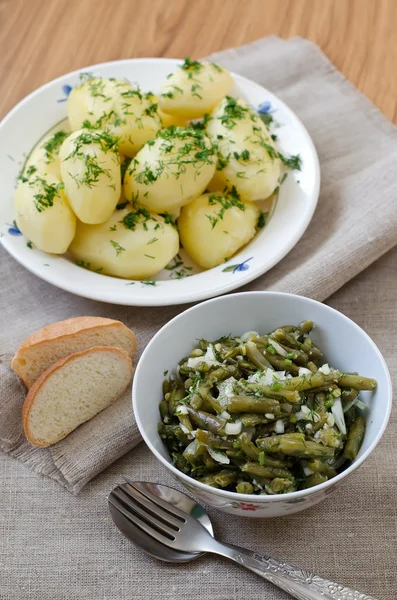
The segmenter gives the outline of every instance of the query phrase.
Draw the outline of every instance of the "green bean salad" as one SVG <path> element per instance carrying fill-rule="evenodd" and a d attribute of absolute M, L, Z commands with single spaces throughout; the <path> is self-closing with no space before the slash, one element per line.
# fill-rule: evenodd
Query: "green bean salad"
<path fill-rule="evenodd" d="M 266 335 L 248 331 L 240 337 L 226 336 L 211 342 L 202 339 L 188 357 L 181 359 L 174 374 L 164 381 L 160 413 L 159 432 L 176 467 L 182 472 L 207 485 L 246 494 L 281 494 L 309 488 L 329 480 L 356 458 L 365 434 L 364 404 L 359 398 L 359 390 L 375 390 L 377 381 L 354 373 L 344 373 L 323 363 L 323 354 L 309 336 L 314 324 L 308 320 L 299 325 L 281 327 Z"/>

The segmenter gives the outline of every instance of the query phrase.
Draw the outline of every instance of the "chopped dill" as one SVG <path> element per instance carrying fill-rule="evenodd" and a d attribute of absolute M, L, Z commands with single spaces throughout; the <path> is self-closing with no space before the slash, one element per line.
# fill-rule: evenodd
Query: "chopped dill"
<path fill-rule="evenodd" d="M 218 194 L 214 193 L 209 195 L 209 206 L 218 205 L 220 208 L 216 215 L 206 215 L 209 220 L 211 224 L 211 228 L 214 229 L 218 222 L 223 219 L 225 212 L 232 207 L 236 207 L 242 211 L 245 211 L 245 205 L 242 201 L 235 187 L 233 186 L 230 192 L 226 194 Z"/>
<path fill-rule="evenodd" d="M 50 184 L 43 178 L 39 176 L 29 182 L 29 186 L 39 186 L 39 191 L 33 195 L 35 208 L 38 212 L 42 212 L 46 209 L 54 205 L 55 198 L 61 198 L 59 191 L 64 188 L 64 183 L 54 183 Z"/>
<path fill-rule="evenodd" d="M 19 179 L 23 182 L 27 182 L 29 178 L 37 172 L 37 167 L 33 165 L 30 165 L 26 170 L 26 171 L 21 173 L 19 177 Z"/>
<path fill-rule="evenodd" d="M 124 157 L 123 161 L 122 161 L 120 166 L 121 170 L 121 179 L 123 182 L 125 175 L 125 174 L 132 160 L 130 157 Z"/>
<path fill-rule="evenodd" d="M 200 72 L 203 68 L 203 64 L 198 61 L 192 60 L 191 61 L 190 57 L 186 57 L 183 64 L 182 64 L 180 68 L 184 70 L 196 73 Z"/>
<path fill-rule="evenodd" d="M 234 156 L 236 160 L 240 160 L 245 161 L 249 160 L 250 156 L 250 152 L 246 149 L 245 149 L 239 154 L 238 152 L 234 152 L 233 155 Z"/>
<path fill-rule="evenodd" d="M 117 210 L 121 210 L 128 206 L 129 202 L 128 201 L 124 201 L 122 202 L 117 204 L 116 207 Z"/>
<path fill-rule="evenodd" d="M 269 113 L 259 113 L 259 117 L 268 128 L 274 121 L 274 120 L 273 116 Z"/>
<path fill-rule="evenodd" d="M 138 97 L 141 101 L 143 97 L 142 93 L 139 88 L 134 89 L 132 88 L 120 93 L 120 95 L 124 98 L 133 98 Z"/>
<path fill-rule="evenodd" d="M 111 152 L 118 156 L 118 152 L 117 147 L 118 139 L 112 136 L 107 131 L 83 131 L 74 140 L 74 150 L 67 156 L 65 160 L 75 159 L 79 159 L 83 161 L 85 165 L 85 171 L 82 177 L 73 176 L 78 187 L 85 186 L 91 188 L 98 183 L 100 175 L 106 175 L 110 180 L 111 176 L 109 169 L 104 169 L 100 164 L 97 157 L 85 152 L 84 147 L 93 144 L 99 145 L 102 151 L 106 153 Z"/>
<path fill-rule="evenodd" d="M 271 160 L 280 159 L 283 164 L 290 169 L 295 170 L 301 170 L 301 159 L 300 155 L 295 155 L 288 157 L 285 156 L 273 147 L 268 141 L 265 136 L 263 131 L 259 127 L 253 126 L 253 134 L 251 138 L 252 143 L 257 144 L 262 147 L 267 151 L 269 156 Z"/>
<path fill-rule="evenodd" d="M 239 104 L 238 100 L 229 96 L 225 96 L 227 101 L 223 109 L 223 114 L 219 117 L 221 122 L 226 128 L 231 129 L 236 126 L 236 121 L 245 117 L 250 112 L 249 108 Z"/>
<path fill-rule="evenodd" d="M 125 252 L 125 248 L 121 246 L 118 242 L 111 240 L 110 239 L 110 243 L 116 251 L 116 256 L 119 256 L 124 250 Z"/>
<path fill-rule="evenodd" d="M 149 211 L 144 208 L 138 208 L 135 212 L 130 212 L 126 215 L 124 217 L 121 222 L 124 226 L 126 228 L 132 231 L 134 231 L 138 224 L 141 223 L 144 230 L 148 230 L 147 223 L 150 220 L 155 221 L 155 218 L 151 216 Z"/>
<path fill-rule="evenodd" d="M 265 226 L 266 222 L 266 219 L 269 213 L 261 211 L 258 217 L 257 223 L 256 225 L 257 229 L 261 229 Z"/>
<path fill-rule="evenodd" d="M 156 139 L 159 143 L 160 157 L 154 164 L 140 166 L 139 162 L 135 159 L 132 164 L 131 173 L 136 173 L 135 176 L 137 183 L 148 185 L 154 183 L 164 173 L 172 175 L 177 179 L 186 172 L 188 166 L 193 166 L 197 176 L 203 166 L 209 164 L 213 164 L 215 151 L 213 146 L 208 144 L 208 140 L 201 130 L 196 130 L 190 127 L 184 128 L 176 126 L 171 126 L 158 132 Z"/>
<path fill-rule="evenodd" d="M 202 86 L 198 84 L 193 84 L 191 87 L 191 89 L 192 95 L 200 99 L 202 99 L 202 97 L 198 92 L 197 90 L 202 89 Z"/>
<path fill-rule="evenodd" d="M 70 134 L 63 130 L 58 131 L 48 140 L 42 146 L 45 152 L 46 160 L 47 163 L 51 162 L 54 158 L 54 154 L 59 150 L 63 142 Z"/>
<path fill-rule="evenodd" d="M 179 87 L 175 85 L 171 85 L 169 91 L 166 92 L 161 94 L 162 97 L 166 97 L 170 99 L 174 98 L 174 95 L 177 93 L 183 95 L 183 90 Z"/>
<path fill-rule="evenodd" d="M 86 261 L 80 259 L 76 261 L 76 265 L 82 268 L 84 268 L 90 270 L 91 264 L 88 262 L 84 262 Z"/>
<path fill-rule="evenodd" d="M 170 279 L 182 279 L 188 277 L 192 275 L 192 267 L 185 266 L 183 261 L 179 253 L 174 258 L 172 263 L 168 264 L 165 268 L 166 270 L 170 271 Z"/>
<path fill-rule="evenodd" d="M 156 103 L 151 103 L 145 110 L 144 108 L 143 114 L 150 117 L 158 117 L 158 104 Z"/>
<path fill-rule="evenodd" d="M 166 224 L 171 224 L 176 230 L 177 228 L 177 226 L 175 218 L 170 214 L 167 212 L 165 212 L 160 215 L 161 216 L 163 217 Z"/>
<path fill-rule="evenodd" d="M 210 64 L 216 71 L 221 73 L 222 71 L 223 73 L 223 68 L 219 65 L 215 63 L 213 63 L 211 62 Z"/>

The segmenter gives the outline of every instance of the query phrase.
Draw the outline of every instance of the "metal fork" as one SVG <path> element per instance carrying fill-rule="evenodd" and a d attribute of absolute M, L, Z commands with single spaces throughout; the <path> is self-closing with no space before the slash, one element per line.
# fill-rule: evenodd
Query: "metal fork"
<path fill-rule="evenodd" d="M 118 486 L 108 496 L 108 502 L 150 539 L 161 543 L 175 550 L 189 552 L 209 552 L 228 558 L 252 571 L 276 585 L 298 600 L 376 600 L 371 596 L 364 594 L 272 558 L 226 543 L 221 543 L 213 538 L 210 534 L 196 519 L 152 493 L 141 483 L 131 481 L 128 477 L 124 477 L 125 483 Z"/>

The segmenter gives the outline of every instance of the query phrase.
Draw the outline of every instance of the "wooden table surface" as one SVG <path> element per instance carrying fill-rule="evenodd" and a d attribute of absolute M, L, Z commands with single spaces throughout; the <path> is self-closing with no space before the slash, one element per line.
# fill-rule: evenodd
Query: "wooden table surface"
<path fill-rule="evenodd" d="M 397 0 L 0 0 L 0 114 L 1 118 L 17 102 L 37 87 L 54 78 L 69 71 L 95 63 L 129 57 L 155 56 L 182 57 L 189 55 L 195 58 L 229 47 L 241 45 L 270 34 L 276 34 L 285 38 L 296 35 L 306 37 L 318 44 L 338 68 L 392 120 L 397 121 Z"/>

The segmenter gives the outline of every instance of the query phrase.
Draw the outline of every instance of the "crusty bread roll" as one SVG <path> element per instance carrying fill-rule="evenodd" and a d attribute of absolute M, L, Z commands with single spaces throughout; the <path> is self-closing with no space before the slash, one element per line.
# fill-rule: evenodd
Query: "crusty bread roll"
<path fill-rule="evenodd" d="M 125 351 L 119 348 L 98 346 L 76 353 L 58 361 L 45 371 L 31 387 L 23 405 L 22 414 L 23 427 L 28 441 L 33 445 L 46 447 L 59 441 L 80 425 L 107 407 L 125 391 L 131 380 L 133 370 L 131 359 Z"/>
<path fill-rule="evenodd" d="M 75 353 L 97 346 L 113 346 L 125 350 L 131 359 L 134 355 L 136 350 L 136 339 L 134 333 L 121 322 L 110 319 L 98 317 L 78 317 L 54 323 L 43 328 L 29 336 L 22 344 L 14 356 L 11 365 L 14 370 L 24 382 L 29 389 L 41 374 L 60 359 Z"/>

